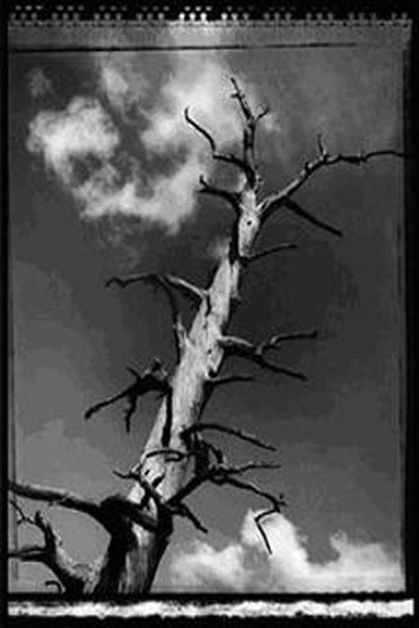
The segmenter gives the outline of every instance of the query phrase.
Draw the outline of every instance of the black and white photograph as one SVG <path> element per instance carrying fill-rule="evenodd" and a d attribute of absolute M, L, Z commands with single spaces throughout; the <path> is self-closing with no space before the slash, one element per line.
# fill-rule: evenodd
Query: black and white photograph
<path fill-rule="evenodd" d="M 168 18 L 139 11 L 128 20 L 116 5 L 83 21 L 76 8 L 41 21 L 19 6 L 9 20 L 8 85 L 8 497 L 8 591 L 17 614 L 21 597 L 43 594 L 42 600 L 148 600 L 155 594 L 242 596 L 400 594 L 406 593 L 406 441 L 408 432 L 406 272 L 407 152 L 406 143 L 406 61 L 412 22 L 404 13 L 387 20 L 298 19 L 282 12 L 252 20 L 243 10 L 209 18 L 203 7 Z M 411 602 L 402 601 L 401 612 L 411 613 Z"/>

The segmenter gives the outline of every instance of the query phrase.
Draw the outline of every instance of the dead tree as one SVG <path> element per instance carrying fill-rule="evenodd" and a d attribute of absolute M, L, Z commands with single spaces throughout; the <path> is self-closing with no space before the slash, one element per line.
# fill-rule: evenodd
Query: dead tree
<path fill-rule="evenodd" d="M 9 482 L 9 490 L 16 496 L 83 513 L 97 521 L 109 534 L 109 543 L 100 565 L 75 565 L 65 551 L 60 537 L 40 512 L 29 518 L 15 501 L 21 522 L 37 529 L 43 536 L 43 544 L 12 549 L 8 557 L 44 563 L 52 571 L 66 594 L 106 597 L 122 594 L 144 594 L 150 590 L 158 565 L 169 542 L 175 516 L 185 518 L 200 531 L 207 532 L 206 527 L 185 502 L 190 494 L 206 483 L 231 486 L 251 493 L 267 502 L 268 507 L 255 518 L 268 552 L 272 550 L 263 527 L 263 518 L 271 513 L 279 512 L 284 504 L 283 495 L 274 495 L 242 478 L 250 470 L 278 468 L 273 462 L 250 462 L 238 465 L 229 464 L 223 451 L 203 436 L 217 430 L 245 440 L 267 450 L 275 450 L 274 446 L 236 428 L 200 421 L 205 405 L 218 386 L 236 382 L 247 382 L 251 377 L 244 374 L 220 376 L 221 366 L 230 355 L 237 355 L 277 375 L 305 381 L 304 374 L 272 358 L 285 342 L 315 338 L 316 331 L 292 331 L 273 334 L 265 340 L 255 342 L 227 334 L 233 311 L 240 304 L 240 288 L 243 275 L 254 262 L 275 253 L 295 248 L 294 243 L 282 243 L 263 251 L 254 251 L 255 242 L 263 227 L 276 212 L 289 212 L 334 236 L 343 236 L 339 229 L 317 218 L 295 200 L 295 193 L 320 170 L 339 164 L 360 165 L 376 157 L 385 155 L 402 156 L 392 149 L 356 154 L 330 154 L 321 137 L 317 137 L 317 154 L 313 160 L 306 162 L 295 178 L 281 190 L 260 198 L 261 177 L 256 157 L 256 133 L 258 125 L 269 109 L 254 111 L 237 82 L 232 78 L 233 94 L 243 118 L 242 150 L 240 154 L 219 152 L 215 138 L 185 109 L 185 120 L 206 142 L 214 160 L 235 168 L 240 175 L 240 186 L 236 189 L 222 189 L 202 176 L 200 193 L 220 199 L 233 211 L 233 218 L 228 247 L 207 287 L 202 288 L 171 274 L 146 273 L 129 277 L 113 277 L 107 284 L 124 288 L 144 283 L 164 291 L 171 309 L 177 363 L 170 375 L 156 358 L 142 374 L 129 368 L 135 382 L 120 392 L 90 408 L 85 415 L 88 419 L 104 407 L 124 399 L 129 403 L 124 417 L 128 431 L 140 396 L 151 391 L 160 393 L 161 403 L 149 437 L 135 464 L 127 471 L 114 471 L 118 476 L 132 484 L 129 493 L 110 496 L 100 501 L 89 500 L 63 490 L 37 486 L 21 482 Z M 192 301 L 197 310 L 189 329 L 185 328 L 178 303 L 180 295 Z"/>

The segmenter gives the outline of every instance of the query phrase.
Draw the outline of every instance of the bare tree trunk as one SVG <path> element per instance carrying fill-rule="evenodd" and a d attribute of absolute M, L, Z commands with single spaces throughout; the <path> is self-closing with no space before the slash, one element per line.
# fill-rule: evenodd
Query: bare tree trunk
<path fill-rule="evenodd" d="M 239 430 L 200 422 L 202 410 L 218 382 L 247 381 L 250 377 L 236 376 L 220 378 L 219 373 L 225 356 L 234 353 L 274 372 L 304 381 L 302 374 L 272 362 L 266 355 L 267 350 L 276 349 L 283 341 L 315 337 L 315 332 L 296 332 L 276 335 L 256 344 L 226 333 L 233 312 L 240 300 L 240 284 L 242 273 L 251 262 L 295 245 L 284 243 L 253 255 L 252 249 L 261 228 L 274 212 L 284 208 L 315 226 L 337 235 L 342 235 L 339 230 L 321 221 L 301 207 L 291 196 L 320 168 L 342 162 L 360 164 L 377 155 L 401 155 L 394 151 L 386 150 L 357 155 L 330 155 L 318 137 L 318 157 L 306 164 L 294 180 L 280 191 L 261 200 L 257 198 L 260 179 L 255 158 L 255 136 L 257 124 L 269 111 L 254 113 L 236 82 L 232 79 L 234 89 L 233 96 L 238 101 L 244 120 L 242 157 L 219 153 L 214 138 L 184 111 L 186 120 L 209 144 L 214 160 L 225 162 L 239 169 L 241 177 L 238 191 L 218 189 L 201 178 L 202 193 L 218 197 L 229 204 L 235 216 L 228 248 L 207 288 L 197 288 L 179 277 L 149 273 L 123 279 L 114 277 L 110 282 L 122 286 L 142 282 L 156 284 L 166 292 L 170 302 L 177 355 L 177 364 L 171 379 L 157 359 L 141 374 L 129 368 L 135 379 L 133 384 L 120 393 L 95 405 L 86 412 L 85 418 L 89 418 L 103 407 L 125 398 L 130 402 L 125 418 L 127 432 L 139 396 L 151 391 L 161 392 L 163 399 L 147 443 L 136 465 L 129 472 L 115 472 L 121 477 L 134 482 L 128 496 L 112 495 L 97 503 L 61 490 L 9 482 L 9 490 L 20 496 L 83 512 L 97 520 L 110 534 L 109 544 L 100 566 L 75 565 L 64 551 L 61 540 L 38 511 L 34 519 L 27 517 L 18 505 L 14 504 L 20 516 L 19 523 L 30 523 L 44 534 L 45 546 L 27 546 L 10 552 L 8 557 L 44 563 L 56 574 L 67 592 L 107 597 L 117 594 L 142 594 L 149 591 L 172 532 L 174 515 L 188 518 L 199 530 L 207 530 L 182 500 L 205 481 L 231 485 L 257 494 L 270 502 L 271 508 L 254 517 L 268 551 L 272 550 L 260 522 L 262 517 L 281 510 L 282 496 L 278 497 L 236 477 L 251 469 L 279 467 L 268 463 L 250 463 L 237 467 L 227 465 L 221 451 L 202 438 L 198 430 L 217 427 L 266 449 L 276 449 Z M 175 297 L 177 291 L 198 302 L 198 309 L 188 334 L 183 325 Z"/>
<path fill-rule="evenodd" d="M 217 375 L 223 360 L 224 350 L 220 342 L 230 320 L 232 309 L 238 298 L 240 277 L 242 266 L 238 256 L 232 259 L 228 253 L 221 261 L 209 290 L 207 299 L 203 300 L 189 333 L 185 340 L 183 355 L 172 380 L 173 399 L 170 447 L 180 451 L 186 451 L 184 442 L 181 436 L 184 429 L 189 427 L 199 420 L 201 409 L 209 392 L 208 385 L 211 379 Z M 126 550 L 126 560 L 121 563 L 118 590 L 126 592 L 143 592 L 149 590 L 157 567 L 166 546 L 165 540 L 156 533 L 152 533 L 137 525 L 133 531 L 137 542 Z M 148 480 L 157 477 L 164 473 L 164 478 L 158 490 L 166 501 L 172 498 L 183 486 L 189 460 L 168 462 L 163 456 L 150 457 L 145 470 Z M 239 249 L 243 253 L 249 253 L 259 227 L 259 218 L 254 194 L 249 194 L 245 213 L 241 215 L 238 229 L 240 234 Z M 147 444 L 141 456 L 161 448 L 161 438 L 167 419 L 167 401 L 163 400 Z M 128 497 L 134 502 L 139 503 L 142 497 L 142 488 L 135 484 Z M 130 560 L 136 552 L 138 555 L 136 560 Z"/>

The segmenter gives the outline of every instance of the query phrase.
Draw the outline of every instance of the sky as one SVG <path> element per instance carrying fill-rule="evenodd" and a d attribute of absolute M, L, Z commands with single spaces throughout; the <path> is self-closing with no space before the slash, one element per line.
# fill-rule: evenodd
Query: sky
<path fill-rule="evenodd" d="M 154 354 L 174 366 L 169 312 L 163 297 L 145 287 L 122 292 L 104 287 L 110 275 L 151 271 L 172 272 L 205 286 L 228 236 L 232 214 L 219 200 L 197 196 L 199 174 L 234 188 L 235 173 L 212 164 L 206 143 L 185 124 L 182 112 L 185 107 L 215 134 L 222 149 L 239 147 L 240 117 L 231 94 L 230 75 L 239 79 L 253 104 L 270 105 L 271 113 L 261 126 L 257 145 L 264 193 L 274 192 L 292 179 L 306 160 L 316 156 L 316 134 L 321 133 L 331 153 L 402 147 L 401 53 L 387 48 L 318 48 L 303 49 L 101 52 L 11 54 L 10 65 L 10 204 L 14 339 L 14 411 L 17 435 L 17 478 L 67 489 L 95 498 L 128 489 L 111 471 L 129 468 L 138 458 L 159 407 L 153 398 L 142 398 L 131 433 L 127 435 L 117 406 L 85 422 L 82 415 L 90 405 L 127 385 L 126 364 L 143 367 Z M 296 242 L 299 248 L 257 261 L 245 276 L 241 304 L 231 324 L 230 331 L 258 341 L 278 331 L 319 330 L 319 339 L 290 343 L 281 350 L 281 362 L 306 373 L 306 384 L 260 371 L 257 367 L 232 358 L 227 370 L 258 375 L 255 383 L 233 385 L 214 394 L 203 418 L 248 430 L 279 448 L 270 459 L 281 464 L 281 470 L 254 472 L 252 479 L 273 492 L 284 492 L 288 507 L 265 521 L 274 554 L 268 556 L 252 518 L 265 505 L 255 497 L 224 487 L 203 487 L 189 502 L 209 529 L 207 536 L 179 520 L 155 582 L 154 591 L 289 592 L 403 589 L 402 530 L 403 319 L 400 303 L 400 245 L 403 205 L 403 161 L 385 156 L 361 167 L 339 166 L 319 172 L 295 197 L 302 205 L 344 232 L 340 239 L 280 212 L 267 223 L 256 245 L 261 249 L 282 242 Z M 107 536 L 95 523 L 75 513 L 49 508 L 47 514 L 61 532 L 69 552 L 79 561 L 96 559 L 106 546 Z M 21 565 L 15 588 L 44 590 L 48 571 L 37 565 Z M 250 444 L 214 435 L 214 442 L 223 443 L 230 461 L 247 461 L 260 455 Z M 19 528 L 20 542 L 33 538 L 33 531 Z M 25 503 L 29 513 L 40 505 Z M 189 321 L 194 312 L 184 307 Z"/>

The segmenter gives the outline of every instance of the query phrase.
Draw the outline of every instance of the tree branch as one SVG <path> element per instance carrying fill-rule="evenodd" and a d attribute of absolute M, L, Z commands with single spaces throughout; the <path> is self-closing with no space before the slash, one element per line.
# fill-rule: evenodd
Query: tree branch
<path fill-rule="evenodd" d="M 40 501 L 44 501 L 52 505 L 74 510 L 88 515 L 94 519 L 99 523 L 111 534 L 118 532 L 118 522 L 120 523 L 121 517 L 129 517 L 134 521 L 147 529 L 155 530 L 155 521 L 148 515 L 140 511 L 137 506 L 122 496 L 111 496 L 106 498 L 99 503 L 81 497 L 75 494 L 59 489 L 28 484 L 19 483 L 9 480 L 9 490 L 15 494 L 30 499 Z"/>
<path fill-rule="evenodd" d="M 173 516 L 176 515 L 189 519 L 194 524 L 197 529 L 206 533 L 208 530 L 185 504 L 178 502 L 165 501 L 162 496 L 151 483 L 142 476 L 141 469 L 137 470 L 131 470 L 125 473 L 118 471 L 114 471 L 115 475 L 123 479 L 131 479 L 137 481 L 148 496 L 152 498 L 157 508 L 158 522 L 157 534 L 159 530 L 165 535 L 172 532 L 172 528 L 171 521 Z"/>
<path fill-rule="evenodd" d="M 154 517 L 145 512 L 142 504 L 136 504 L 122 495 L 116 494 L 103 499 L 101 503 L 102 516 L 106 523 L 107 528 L 113 536 L 127 533 L 127 527 L 124 522 L 130 527 L 131 523 L 135 523 L 149 531 L 156 532 L 158 527 L 158 523 Z M 119 475 L 119 472 L 115 471 L 115 475 Z"/>
<path fill-rule="evenodd" d="M 257 462 L 250 461 L 246 463 L 241 465 L 224 467 L 223 472 L 230 476 L 239 475 L 248 471 L 253 470 L 266 470 L 277 469 L 281 468 L 281 464 L 277 463 L 273 463 L 261 461 Z"/>
<path fill-rule="evenodd" d="M 250 188 L 257 189 L 261 179 L 258 173 L 257 165 L 255 161 L 255 146 L 256 130 L 258 122 L 269 113 L 269 107 L 265 107 L 261 112 L 255 114 L 252 110 L 245 94 L 234 77 L 230 78 L 234 88 L 232 97 L 238 101 L 242 113 L 245 120 L 245 125 L 243 133 L 243 159 L 252 175 L 248 180 Z"/>
<path fill-rule="evenodd" d="M 177 290 L 194 302 L 200 304 L 202 300 L 208 298 L 208 291 L 204 289 L 199 288 L 186 280 L 171 274 L 162 274 L 150 272 L 123 278 L 117 276 L 111 277 L 106 283 L 106 287 L 115 284 L 123 288 L 134 283 L 148 283 L 152 285 L 163 289 L 168 299 L 171 310 L 172 320 L 172 328 L 174 336 L 177 360 L 179 361 L 185 343 L 186 333 L 180 314 L 176 298 L 172 292 L 172 289 Z"/>
<path fill-rule="evenodd" d="M 254 377 L 252 375 L 244 374 L 231 374 L 229 375 L 213 377 L 207 380 L 207 385 L 214 388 L 218 386 L 227 384 L 232 383 L 243 382 L 243 383 L 247 382 L 254 381 Z"/>
<path fill-rule="evenodd" d="M 189 113 L 189 109 L 188 107 L 184 109 L 184 115 L 186 122 L 190 125 L 202 135 L 208 142 L 210 146 L 212 153 L 217 153 L 217 148 L 215 140 L 212 135 L 192 118 Z"/>
<path fill-rule="evenodd" d="M 136 410 L 139 397 L 143 396 L 147 393 L 153 391 L 161 392 L 169 396 L 170 390 L 169 377 L 161 362 L 158 358 L 154 358 L 151 362 L 149 367 L 144 370 L 142 374 L 138 373 L 133 367 L 127 367 L 129 371 L 134 377 L 136 381 L 121 392 L 111 397 L 97 403 L 90 407 L 84 414 L 86 421 L 103 408 L 113 404 L 120 400 L 125 398 L 128 403 L 127 408 L 123 416 L 126 426 L 127 433 L 130 433 L 130 422 L 132 417 Z M 168 415 L 171 414 L 171 405 L 168 401 Z"/>
<path fill-rule="evenodd" d="M 236 355 L 252 360 L 260 366 L 278 374 L 284 374 L 295 379 L 306 381 L 307 379 L 305 375 L 299 372 L 276 364 L 271 362 L 264 357 L 261 347 L 265 343 L 253 344 L 246 340 L 235 336 L 224 336 L 219 341 L 221 345 L 229 354 Z"/>
<path fill-rule="evenodd" d="M 233 83 L 234 90 L 231 96 L 238 101 L 242 112 L 245 119 L 248 123 L 254 123 L 257 118 L 253 113 L 247 99 L 245 93 L 241 89 L 237 81 L 234 77 L 230 78 L 232 85 Z"/>
<path fill-rule="evenodd" d="M 283 243 L 278 245 L 271 247 L 265 250 L 247 257 L 243 258 L 246 263 L 250 263 L 256 261 L 274 253 L 285 250 L 296 249 L 297 245 L 293 243 Z"/>
<path fill-rule="evenodd" d="M 8 484 L 8 490 L 19 496 L 38 501 L 43 501 L 54 505 L 73 510 L 86 514 L 98 521 L 103 525 L 102 517 L 99 504 L 91 500 L 83 498 L 76 494 L 68 492 L 64 490 L 36 485 L 16 482 L 9 479 Z"/>
<path fill-rule="evenodd" d="M 266 547 L 269 554 L 273 553 L 268 537 L 263 527 L 260 522 L 262 518 L 266 517 L 270 514 L 274 514 L 278 513 L 278 509 L 276 507 L 272 507 L 260 513 L 254 517 L 255 522 L 261 535 Z"/>
<path fill-rule="evenodd" d="M 183 430 L 182 435 L 187 437 L 190 434 L 210 430 L 217 431 L 229 434 L 267 450 L 276 451 L 276 447 L 270 444 L 265 443 L 252 434 L 250 434 L 240 429 L 227 426 L 215 423 L 197 423 Z"/>
<path fill-rule="evenodd" d="M 17 559 L 23 562 L 38 562 L 43 564 L 49 568 L 59 579 L 65 589 L 69 593 L 82 593 L 88 580 L 88 573 L 92 573 L 92 568 L 88 565 L 78 566 L 68 555 L 64 549 L 62 539 L 53 529 L 50 523 L 46 521 L 40 511 L 36 511 L 35 516 L 32 518 L 26 515 L 21 507 L 14 501 L 10 499 L 10 502 L 16 510 L 20 518 L 18 524 L 28 524 L 38 529 L 42 533 L 44 540 L 44 545 L 27 544 L 20 548 L 16 548 L 8 552 L 8 558 Z M 84 575 L 79 567 L 81 567 L 85 570 Z"/>
<path fill-rule="evenodd" d="M 238 217 L 241 212 L 239 195 L 236 192 L 219 188 L 208 183 L 202 174 L 199 179 L 201 186 L 199 193 L 204 194 L 210 195 L 221 198 L 229 203 L 235 212 Z"/>
<path fill-rule="evenodd" d="M 282 343 L 284 342 L 303 339 L 316 339 L 318 336 L 318 332 L 315 330 L 305 332 L 301 331 L 282 333 L 274 335 L 271 338 L 256 345 L 256 349 L 257 353 L 262 354 L 267 350 L 272 349 L 279 349 Z"/>
<path fill-rule="evenodd" d="M 173 513 L 174 514 L 189 519 L 198 530 L 204 533 L 208 533 L 208 530 L 200 520 L 187 505 L 182 502 L 176 504 L 170 504 L 170 507 Z"/>
<path fill-rule="evenodd" d="M 184 115 L 187 123 L 191 125 L 194 129 L 200 133 L 209 144 L 212 154 L 213 159 L 227 163 L 240 169 L 244 173 L 249 184 L 251 185 L 255 177 L 255 173 L 243 159 L 241 159 L 232 153 L 224 154 L 218 152 L 216 142 L 213 136 L 189 115 L 189 108 L 184 109 Z"/>
<path fill-rule="evenodd" d="M 340 154 L 330 155 L 327 150 L 321 136 L 317 136 L 317 141 L 319 154 L 315 159 L 306 163 L 303 168 L 294 180 L 283 189 L 275 193 L 270 195 L 261 202 L 260 207 L 263 214 L 263 220 L 266 220 L 275 211 L 285 204 L 289 197 L 305 184 L 310 177 L 319 170 L 325 167 L 329 167 L 341 163 L 347 163 L 353 165 L 360 165 L 367 162 L 371 159 L 381 156 L 389 156 L 404 157 L 403 153 L 390 149 L 373 151 L 366 153 L 361 152 L 357 154 Z M 342 234 L 335 229 L 336 236 Z M 288 204 L 288 209 L 294 210 Z M 301 212 L 301 208 L 295 212 Z M 308 218 L 308 216 L 302 216 Z M 335 228 L 329 228 L 330 230 Z"/>
<path fill-rule="evenodd" d="M 147 283 L 169 286 L 179 291 L 185 296 L 191 299 L 194 303 L 199 305 L 203 299 L 207 298 L 207 291 L 194 285 L 190 282 L 184 279 L 171 274 L 163 274 L 150 272 L 123 278 L 116 276 L 111 277 L 106 283 L 106 286 L 116 284 L 123 288 L 133 283 L 143 282 Z"/>
<path fill-rule="evenodd" d="M 329 232 L 339 237 L 343 237 L 343 233 L 338 229 L 319 219 L 309 212 L 301 207 L 299 204 L 289 198 L 285 198 L 282 202 L 283 207 L 284 207 L 293 213 L 297 216 L 305 220 L 315 226 L 321 229 Z"/>
<path fill-rule="evenodd" d="M 256 121 L 259 121 L 265 117 L 269 114 L 270 114 L 270 108 L 269 106 L 265 106 L 256 116 Z"/>
<path fill-rule="evenodd" d="M 192 456 L 195 454 L 192 452 L 187 452 L 167 447 L 162 447 L 162 448 L 154 450 L 147 452 L 144 456 L 144 461 L 150 458 L 155 457 L 161 455 L 165 456 L 168 461 L 179 461 Z"/>
<path fill-rule="evenodd" d="M 243 490 L 251 492 L 269 501 L 271 505 L 270 509 L 261 513 L 255 517 L 255 521 L 264 541 L 269 553 L 273 553 L 265 532 L 259 522 L 262 517 L 274 512 L 280 512 L 285 503 L 282 493 L 277 497 L 252 483 L 238 479 L 234 476 L 242 474 L 250 470 L 279 468 L 280 465 L 263 462 L 258 463 L 250 462 L 243 465 L 237 466 L 228 466 L 222 463 L 213 465 L 206 470 L 206 472 L 195 476 L 169 500 L 170 504 L 175 504 L 183 500 L 194 491 L 202 484 L 207 481 L 220 485 L 227 484 Z"/>

